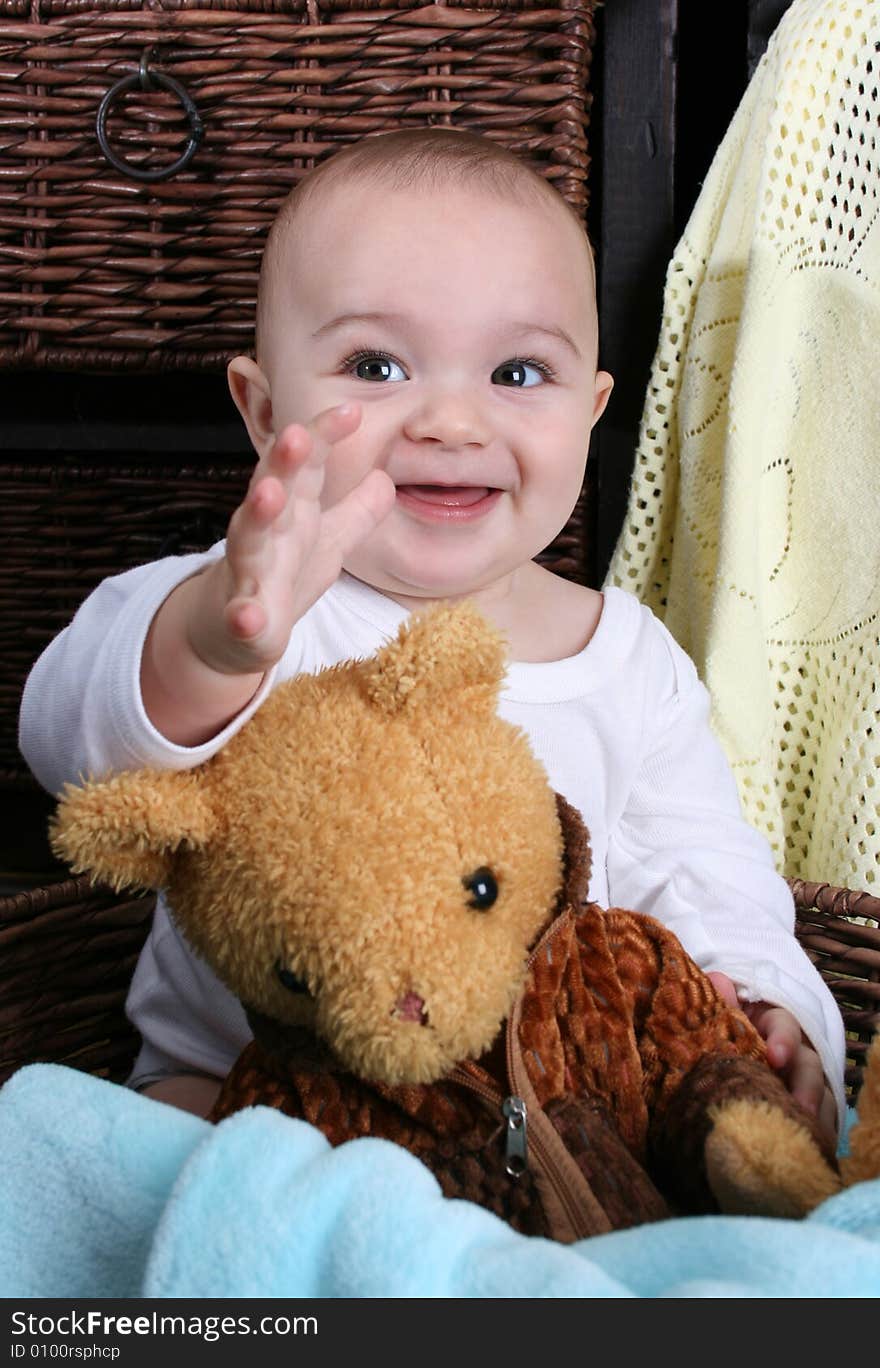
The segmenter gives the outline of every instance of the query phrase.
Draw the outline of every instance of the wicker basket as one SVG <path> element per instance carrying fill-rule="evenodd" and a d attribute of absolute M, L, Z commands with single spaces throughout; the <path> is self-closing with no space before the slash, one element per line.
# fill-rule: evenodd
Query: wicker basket
<path fill-rule="evenodd" d="M 93 369 L 215 368 L 251 345 L 258 266 L 264 235 L 280 202 L 305 171 L 346 143 L 376 132 L 440 123 L 482 132 L 532 160 L 579 211 L 587 208 L 588 81 L 593 41 L 593 0 L 564 0 L 550 8 L 530 0 L 443 0 L 428 4 L 382 0 L 0 0 L 0 50 L 4 83 L 0 197 L 0 365 Z M 159 78 L 176 82 L 196 104 L 205 135 L 189 163 L 169 178 L 144 183 L 135 176 L 173 166 L 192 139 L 192 125 L 175 90 L 156 85 Z M 106 125 L 106 144 L 132 171 L 115 169 L 100 148 L 95 121 L 104 95 L 123 78 L 134 78 L 134 88 L 113 97 Z"/>
<path fill-rule="evenodd" d="M 0 1004 L 0 1082 L 28 1062 L 58 1062 L 120 1082 L 127 1076 L 138 1047 L 138 1037 L 124 1016 L 124 1001 L 137 958 L 148 931 L 155 897 L 121 897 L 109 889 L 92 887 L 88 879 L 79 877 L 0 899 L 0 962 L 2 977 Z"/>
<path fill-rule="evenodd" d="M 847 1035 L 846 1084 L 853 1095 L 857 1095 L 862 1080 L 866 1053 L 875 1034 L 880 1028 L 880 898 L 862 892 L 797 879 L 789 881 L 797 910 L 796 930 L 799 940 L 829 986 L 841 1011 Z"/>
<path fill-rule="evenodd" d="M 123 1014 L 124 999 L 137 954 L 148 932 L 154 898 L 122 898 L 105 889 L 94 889 L 84 877 L 0 900 L 0 973 L 2 977 L 0 1020 L 0 1083 L 24 1064 L 40 1061 L 64 1063 L 120 1082 L 128 1074 L 137 1049 L 137 1038 Z M 848 1037 L 847 1084 L 852 1101 L 858 1096 L 868 1042 L 880 1025 L 880 899 L 823 884 L 790 881 L 798 913 L 797 935 L 825 978 L 840 1005 Z"/>

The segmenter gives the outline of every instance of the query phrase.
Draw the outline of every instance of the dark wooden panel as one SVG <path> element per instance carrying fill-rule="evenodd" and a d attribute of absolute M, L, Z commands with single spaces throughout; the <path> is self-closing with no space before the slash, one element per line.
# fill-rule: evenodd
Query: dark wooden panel
<path fill-rule="evenodd" d="M 674 188 L 676 239 L 683 233 L 711 163 L 741 100 L 747 81 L 747 60 L 748 15 L 746 2 L 708 6 L 704 0 L 679 0 L 676 85 Z M 724 60 L 715 60 L 723 52 Z"/>
<path fill-rule="evenodd" d="M 223 375 L 181 374 L 148 376 L 119 374 L 89 375 L 37 372 L 7 372 L 0 377 L 2 412 L 0 419 L 0 448 L 26 453 L 142 451 L 161 455 L 175 450 L 198 454 L 247 456 L 251 449 L 246 430 L 235 409 Z"/>
<path fill-rule="evenodd" d="M 687 222 L 709 167 L 764 49 L 791 0 L 732 0 L 709 6 L 705 0 L 613 0 L 600 13 L 594 129 L 595 169 L 591 226 L 598 248 L 601 363 L 615 375 L 616 385 L 607 414 L 594 435 L 588 479 L 590 491 L 590 583 L 600 584 L 623 523 L 647 382 L 661 324 L 663 284 L 668 261 Z"/>
<path fill-rule="evenodd" d="M 762 55 L 773 32 L 792 0 L 748 0 L 748 24 L 747 65 L 748 77 L 752 75 Z"/>
<path fill-rule="evenodd" d="M 598 584 L 603 577 L 623 519 L 641 409 L 659 329 L 665 268 L 675 242 L 675 138 L 676 42 L 679 0 L 615 0 L 601 11 L 601 116 L 600 125 L 601 203 L 598 232 L 599 240 L 600 363 L 615 376 L 615 388 L 609 407 L 593 438 L 594 536 L 593 573 Z"/>

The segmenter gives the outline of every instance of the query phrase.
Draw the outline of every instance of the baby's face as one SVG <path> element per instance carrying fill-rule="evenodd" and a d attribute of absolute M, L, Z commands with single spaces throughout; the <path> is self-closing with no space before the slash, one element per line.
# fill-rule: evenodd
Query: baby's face
<path fill-rule="evenodd" d="M 345 562 L 349 572 L 393 596 L 448 597 L 502 587 L 516 568 L 533 559 L 565 525 L 581 489 L 591 429 L 604 405 L 610 378 L 596 372 L 597 328 L 592 271 L 586 241 L 562 205 L 510 203 L 472 189 L 397 189 L 359 184 L 322 195 L 297 223 L 278 273 L 279 283 L 260 360 L 271 393 L 273 430 L 310 419 L 331 406 L 355 400 L 363 412 L 356 432 L 332 449 L 322 501 L 332 505 L 376 466 L 391 476 L 398 494 L 390 514 Z"/>

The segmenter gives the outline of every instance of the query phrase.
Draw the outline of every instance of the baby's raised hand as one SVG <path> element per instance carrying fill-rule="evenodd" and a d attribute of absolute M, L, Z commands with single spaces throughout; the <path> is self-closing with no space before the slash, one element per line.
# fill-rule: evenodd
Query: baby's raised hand
<path fill-rule="evenodd" d="M 358 405 L 346 405 L 325 411 L 306 426 L 294 424 L 282 431 L 259 461 L 245 499 L 230 521 L 224 557 L 178 585 L 164 602 L 150 624 L 141 659 L 140 684 L 144 708 L 154 727 L 171 742 L 190 747 L 204 743 L 225 727 L 253 696 L 263 675 L 284 653 L 293 625 L 334 581 L 348 552 L 360 543 L 392 508 L 396 491 L 387 474 L 375 469 L 329 509 L 321 505 L 325 462 L 336 444 L 355 432 L 361 419 Z"/>
<path fill-rule="evenodd" d="M 362 416 L 358 405 L 346 404 L 323 412 L 306 425 L 293 424 L 284 429 L 257 465 L 245 499 L 233 515 L 227 533 L 225 558 L 208 572 L 213 582 L 205 585 L 211 611 L 192 615 L 189 643 L 204 662 L 221 673 L 250 674 L 266 670 L 282 656 L 294 624 L 335 580 L 349 551 L 362 542 L 392 508 L 395 486 L 385 473 L 375 469 L 337 503 L 327 509 L 321 506 L 325 464 L 335 445 L 355 432 Z"/>

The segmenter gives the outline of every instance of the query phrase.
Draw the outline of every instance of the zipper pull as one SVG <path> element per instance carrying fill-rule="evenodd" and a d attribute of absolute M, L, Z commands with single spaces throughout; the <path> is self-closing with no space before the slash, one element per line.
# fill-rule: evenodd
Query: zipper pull
<path fill-rule="evenodd" d="M 524 1100 L 515 1096 L 510 1096 L 502 1103 L 502 1112 L 507 1122 L 505 1140 L 505 1169 L 510 1177 L 519 1178 L 528 1167 L 527 1137 L 527 1109 Z"/>

